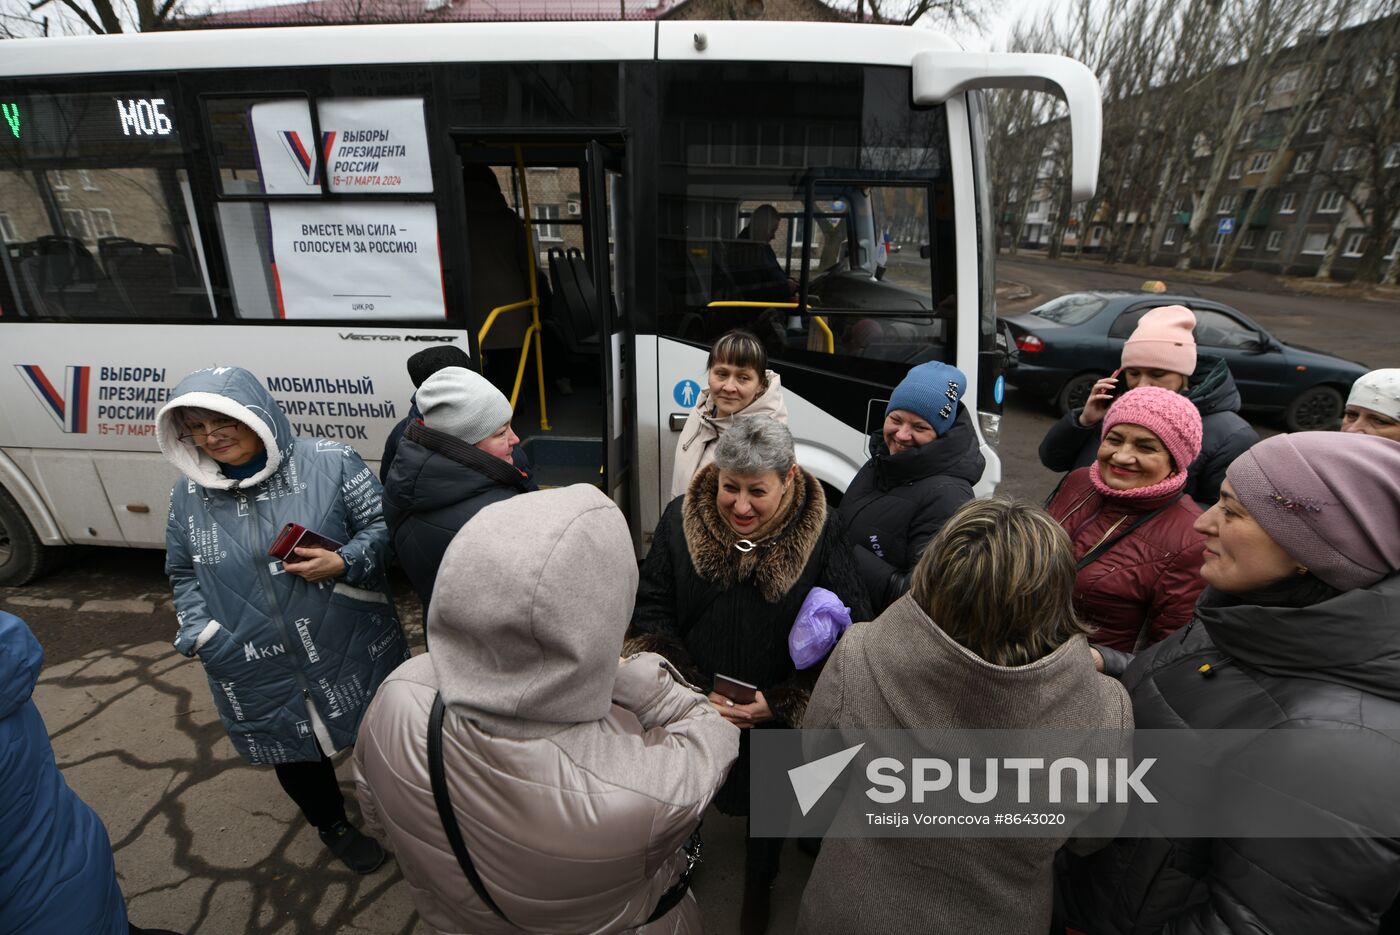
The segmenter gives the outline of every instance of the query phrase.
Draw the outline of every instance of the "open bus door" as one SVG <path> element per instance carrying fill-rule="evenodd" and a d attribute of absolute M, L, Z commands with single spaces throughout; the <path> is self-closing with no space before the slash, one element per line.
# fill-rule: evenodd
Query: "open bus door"
<path fill-rule="evenodd" d="M 622 242 L 624 227 L 617 220 L 624 215 L 625 188 L 623 183 L 621 150 L 610 149 L 596 140 L 589 142 L 587 153 L 588 181 L 585 204 L 588 215 L 588 235 L 596 306 L 601 312 L 600 345 L 606 431 L 604 435 L 603 489 L 632 522 L 636 512 L 635 449 L 635 399 L 633 370 L 627 358 L 634 338 L 627 318 L 625 298 L 619 285 L 626 280 L 619 270 L 620 258 L 627 256 Z"/>
<path fill-rule="evenodd" d="M 616 296 L 618 243 L 617 204 L 623 196 L 621 150 L 597 140 L 546 136 L 528 141 L 480 139 L 465 144 L 466 218 L 471 267 L 471 328 L 478 331 L 482 370 L 512 402 L 513 425 L 542 488 L 589 482 L 607 493 L 630 518 L 633 514 L 633 464 L 632 394 L 625 356 L 629 342 Z M 499 209 L 480 203 L 473 193 L 477 189 Z"/>

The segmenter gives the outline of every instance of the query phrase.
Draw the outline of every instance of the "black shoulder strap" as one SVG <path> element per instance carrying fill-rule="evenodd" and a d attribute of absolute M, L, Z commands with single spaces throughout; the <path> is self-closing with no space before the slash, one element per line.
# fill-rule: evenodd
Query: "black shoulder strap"
<path fill-rule="evenodd" d="M 1173 505 L 1184 495 L 1184 491 L 1167 503 L 1147 513 L 1141 515 L 1120 533 L 1104 540 L 1077 562 L 1076 571 L 1081 570 L 1090 565 L 1115 545 L 1147 522 Z"/>
<path fill-rule="evenodd" d="M 458 863 L 479 899 L 499 917 L 509 923 L 508 919 L 489 893 L 475 868 L 459 829 L 446 783 L 442 755 L 442 726 L 445 707 L 439 692 L 435 697 L 429 720 L 427 744 L 431 785 L 439 817 Z"/>
<path fill-rule="evenodd" d="M 514 925 L 490 895 L 475 868 L 457 823 L 446 782 L 442 754 L 442 729 L 445 707 L 439 692 L 435 697 L 430 715 L 427 740 L 430 780 L 434 798 L 440 820 L 459 865 L 479 899 L 500 918 L 509 924 Z M 659 920 L 672 910 L 684 897 L 689 887 L 691 872 L 699 852 L 698 831 L 692 835 L 692 845 L 688 848 L 690 859 L 688 867 L 675 884 L 662 895 L 653 912 L 643 925 Z"/>

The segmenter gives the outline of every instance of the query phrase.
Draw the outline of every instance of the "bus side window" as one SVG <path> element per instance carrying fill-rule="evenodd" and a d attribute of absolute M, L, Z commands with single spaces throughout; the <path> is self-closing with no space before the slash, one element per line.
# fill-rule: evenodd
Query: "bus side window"
<path fill-rule="evenodd" d="M 0 170 L 0 204 L 6 205 L 8 269 L 17 309 L 31 317 L 69 320 L 184 319 L 213 317 L 212 307 L 194 244 L 198 232 L 188 212 L 188 178 L 184 169 L 133 166 L 120 168 L 54 168 L 36 171 Z"/>

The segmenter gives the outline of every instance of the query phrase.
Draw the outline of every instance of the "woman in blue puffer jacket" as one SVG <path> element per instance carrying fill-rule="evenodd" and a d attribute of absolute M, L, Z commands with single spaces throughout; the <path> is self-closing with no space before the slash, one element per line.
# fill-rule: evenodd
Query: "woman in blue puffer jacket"
<path fill-rule="evenodd" d="M 236 750 L 252 765 L 273 765 L 280 783 L 336 856 L 357 873 L 370 873 L 386 859 L 381 846 L 349 825 L 330 756 L 353 745 L 363 712 L 381 682 L 409 653 L 384 577 L 387 536 L 380 484 L 352 447 L 333 441 L 295 438 L 279 404 L 253 374 L 236 367 L 219 367 L 193 372 L 180 383 L 157 417 L 157 439 L 163 454 L 188 478 L 174 485 L 167 528 L 167 563 L 180 627 L 173 645 L 184 655 L 200 657 L 216 704 Z M 282 562 L 269 556 L 268 550 L 288 522 L 341 544 L 335 548 L 299 547 Z"/>
<path fill-rule="evenodd" d="M 128 922 L 107 832 L 97 814 L 68 787 L 58 769 L 42 717 L 31 698 L 43 660 L 41 646 L 21 619 L 0 611 L 0 931 L 21 935 L 65 932 L 116 935 L 128 934 Z"/>

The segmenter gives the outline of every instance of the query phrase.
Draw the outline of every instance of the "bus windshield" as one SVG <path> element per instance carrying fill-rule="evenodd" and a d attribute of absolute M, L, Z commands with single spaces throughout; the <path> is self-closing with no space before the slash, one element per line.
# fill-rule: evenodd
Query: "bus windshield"
<path fill-rule="evenodd" d="M 674 65 L 663 69 L 660 193 L 659 331 L 703 343 L 738 325 L 764 337 L 772 354 L 794 360 L 825 353 L 824 367 L 842 369 L 840 358 L 866 358 L 869 378 L 899 380 L 868 361 L 888 361 L 903 367 L 922 360 L 948 358 L 954 331 L 944 305 L 957 291 L 946 115 L 942 106 L 916 107 L 910 103 L 910 70 L 881 66 L 726 63 L 719 65 Z"/>

